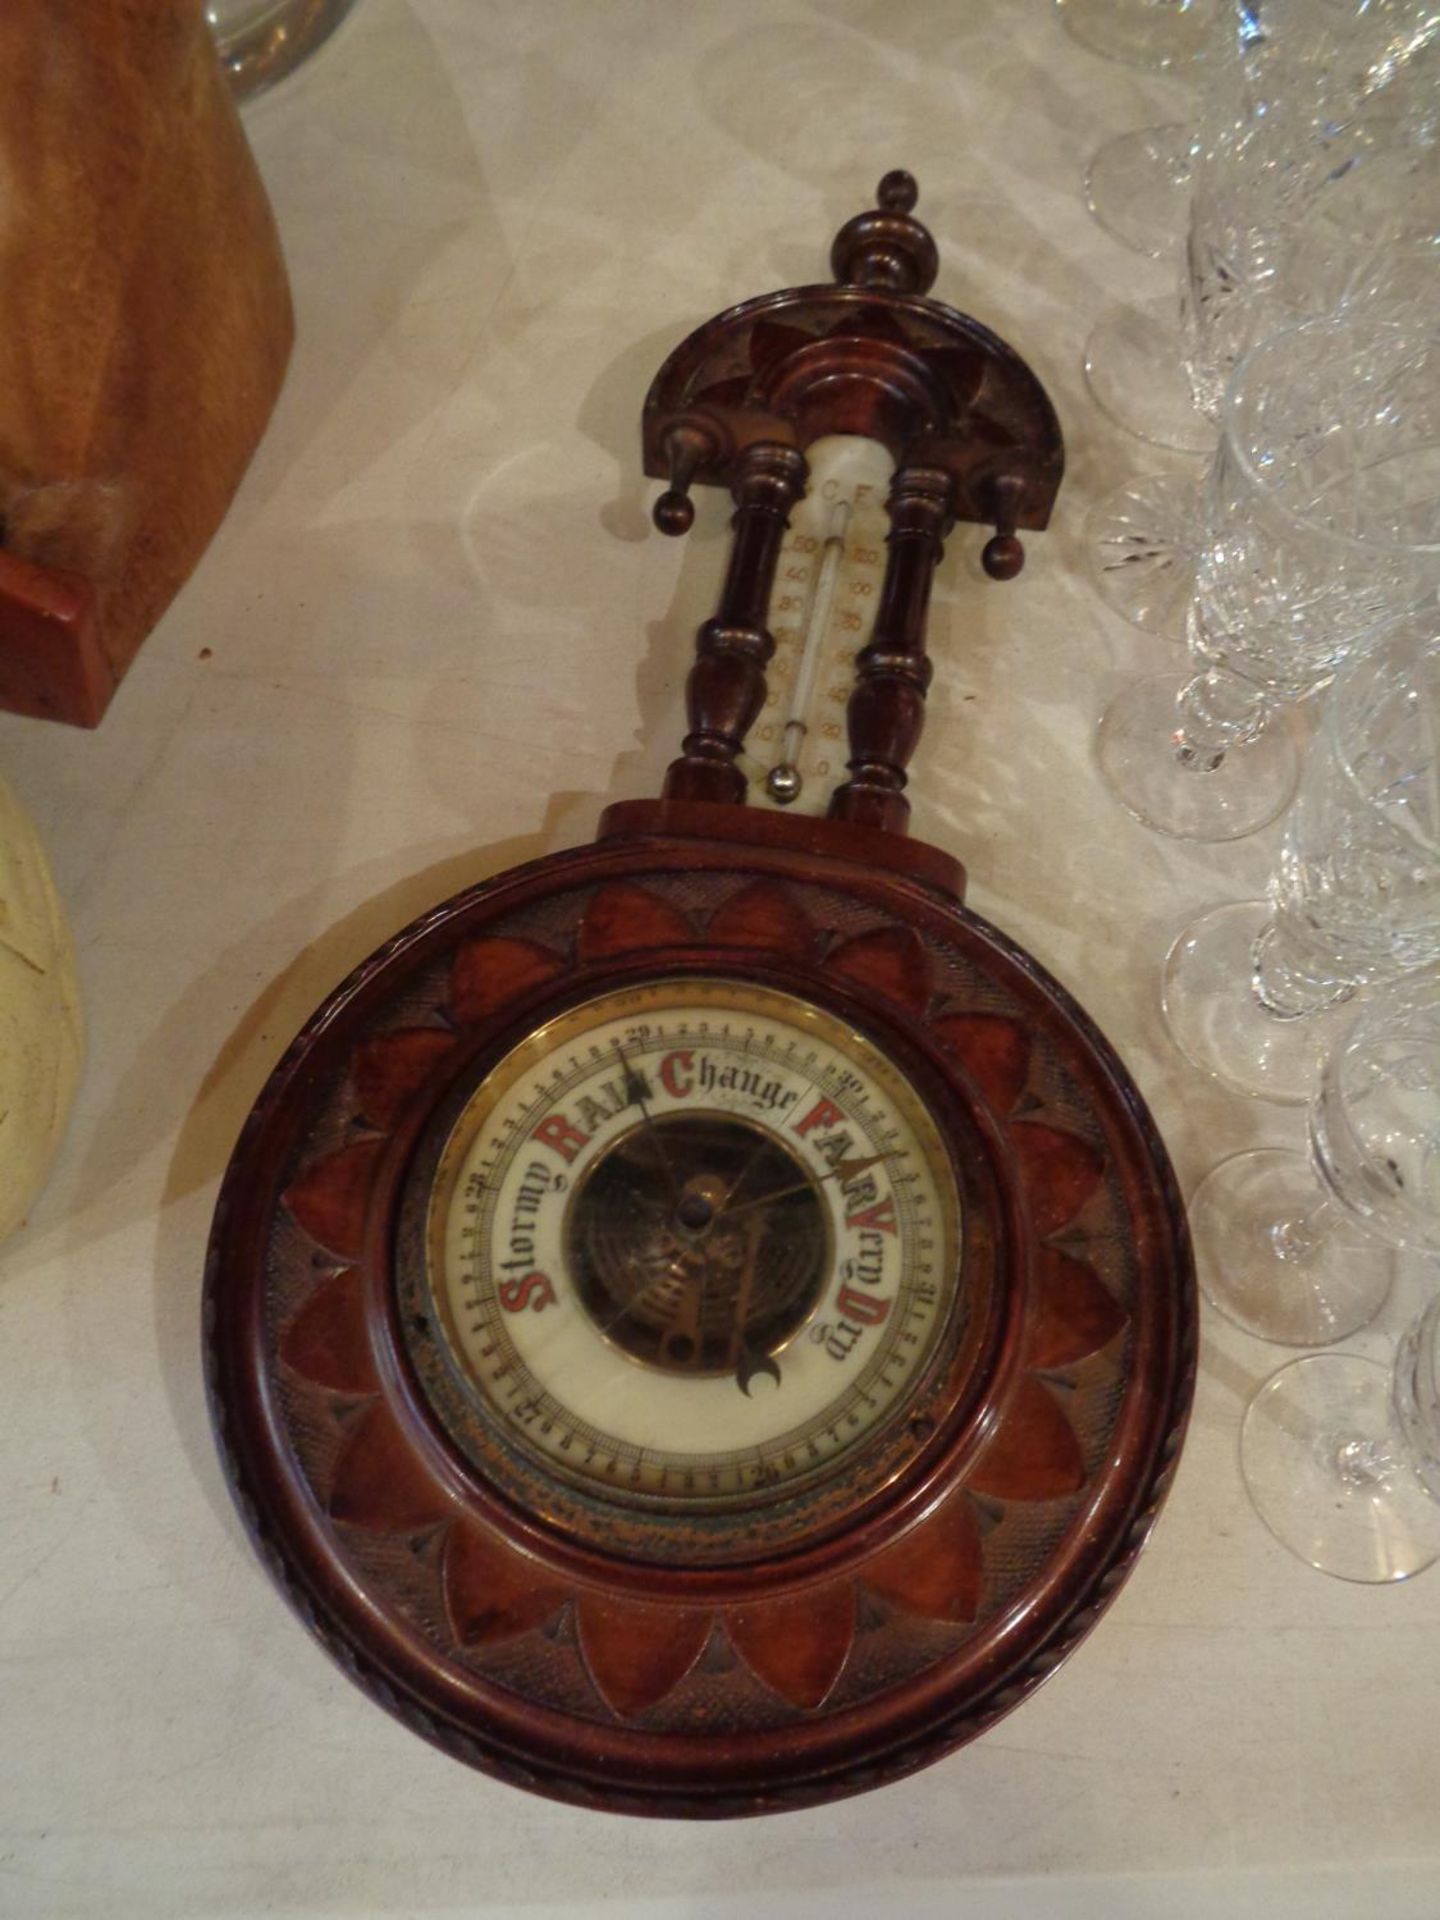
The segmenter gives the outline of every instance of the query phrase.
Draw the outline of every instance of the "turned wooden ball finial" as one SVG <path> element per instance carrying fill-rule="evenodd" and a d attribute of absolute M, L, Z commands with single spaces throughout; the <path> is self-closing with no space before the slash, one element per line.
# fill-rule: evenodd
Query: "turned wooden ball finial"
<path fill-rule="evenodd" d="M 1023 544 L 1014 534 L 993 536 L 986 544 L 982 552 L 982 565 L 988 577 L 1001 582 L 1013 579 L 1023 570 L 1025 555 Z"/>
<path fill-rule="evenodd" d="M 990 485 L 989 498 L 996 531 L 983 549 L 981 559 L 984 571 L 992 579 L 1000 582 L 1012 580 L 1022 571 L 1025 563 L 1025 548 L 1015 532 L 1025 492 L 1025 482 L 1019 474 L 1002 474 Z"/>
<path fill-rule="evenodd" d="M 694 505 L 687 495 L 672 488 L 663 493 L 655 502 L 652 513 L 653 522 L 659 531 L 671 537 L 685 535 L 693 524 L 695 513 Z"/>
<path fill-rule="evenodd" d="M 658 530 L 670 536 L 680 536 L 688 532 L 694 521 L 695 511 L 688 492 L 701 465 L 716 458 L 721 444 L 719 436 L 702 419 L 681 419 L 673 423 L 666 432 L 663 444 L 669 470 L 669 486 L 654 504 L 651 517 Z"/>
<path fill-rule="evenodd" d="M 896 169 L 887 173 L 880 182 L 877 191 L 877 205 L 882 211 L 905 214 L 912 212 L 918 200 L 918 184 L 913 175 L 902 169 Z"/>
<path fill-rule="evenodd" d="M 837 234 L 831 250 L 831 264 L 837 283 L 909 295 L 923 295 L 929 291 L 939 271 L 938 251 L 930 231 L 912 215 L 918 198 L 918 184 L 912 175 L 899 169 L 888 172 L 878 185 L 876 209 L 851 218 Z"/>

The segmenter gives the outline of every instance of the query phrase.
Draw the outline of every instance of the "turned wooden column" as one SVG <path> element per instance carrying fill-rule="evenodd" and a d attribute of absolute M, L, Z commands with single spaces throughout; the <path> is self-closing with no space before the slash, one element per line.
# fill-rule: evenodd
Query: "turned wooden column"
<path fill-rule="evenodd" d="M 732 491 L 736 506 L 729 563 L 717 610 L 697 631 L 697 657 L 686 684 L 688 731 L 681 754 L 668 769 L 663 789 L 665 798 L 743 803 L 747 784 L 735 760 L 762 706 L 766 690 L 765 671 L 776 644 L 765 623 L 781 545 L 790 512 L 805 488 L 807 463 L 797 449 L 763 441 L 747 448 L 736 460 Z"/>
<path fill-rule="evenodd" d="M 910 809 L 904 794 L 907 767 L 923 728 L 925 698 L 934 668 L 926 653 L 926 622 L 934 573 L 943 553 L 943 542 L 954 521 L 952 479 L 939 468 L 913 467 L 897 471 L 886 505 L 891 520 L 886 572 L 872 637 L 857 659 L 857 681 L 848 703 L 849 779 L 832 797 L 829 816 L 855 824 L 905 833 Z"/>

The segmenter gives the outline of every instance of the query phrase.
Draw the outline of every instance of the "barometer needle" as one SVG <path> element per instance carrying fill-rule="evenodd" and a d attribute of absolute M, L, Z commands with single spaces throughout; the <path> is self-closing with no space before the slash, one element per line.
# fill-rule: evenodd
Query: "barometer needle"
<path fill-rule="evenodd" d="M 615 1050 L 622 1072 L 624 1088 L 629 1102 L 638 1106 L 645 1129 L 645 1137 L 653 1149 L 653 1155 L 663 1172 L 672 1200 L 678 1209 L 682 1195 L 673 1168 L 661 1142 L 657 1126 L 647 1107 L 644 1095 L 645 1081 L 625 1058 L 621 1044 L 617 1040 Z"/>
<path fill-rule="evenodd" d="M 734 1180 L 715 1211 L 715 1218 L 726 1211 L 754 1168 L 771 1147 L 772 1141 L 767 1133 L 761 1132 L 757 1141 L 745 1160 L 739 1173 Z"/>
<path fill-rule="evenodd" d="M 726 1202 L 718 1211 L 711 1227 L 721 1218 L 731 1220 L 754 1209 L 796 1194 L 812 1190 L 815 1185 L 827 1180 L 839 1180 L 843 1186 L 886 1159 L 903 1156 L 893 1153 L 880 1153 L 868 1157 L 841 1161 L 827 1174 L 819 1177 L 818 1181 L 808 1180 L 764 1194 L 733 1208 Z"/>
<path fill-rule="evenodd" d="M 740 1280 L 735 1296 L 728 1363 L 733 1366 L 739 1362 L 744 1343 L 744 1328 L 753 1292 L 760 1231 L 764 1225 L 762 1221 L 752 1219 L 744 1231 L 744 1245 Z"/>
<path fill-rule="evenodd" d="M 760 1236 L 764 1221 L 752 1216 L 745 1230 L 745 1246 L 741 1280 L 735 1303 L 728 1363 L 734 1367 L 736 1383 L 748 1399 L 750 1395 L 750 1381 L 759 1374 L 767 1374 L 778 1385 L 781 1381 L 781 1370 L 773 1355 L 751 1349 L 745 1338 L 745 1326 L 754 1289 Z"/>

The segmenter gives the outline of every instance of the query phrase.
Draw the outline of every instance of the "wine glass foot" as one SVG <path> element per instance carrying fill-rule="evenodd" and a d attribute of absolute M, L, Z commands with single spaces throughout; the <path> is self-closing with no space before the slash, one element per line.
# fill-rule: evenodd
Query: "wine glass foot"
<path fill-rule="evenodd" d="M 1098 223 L 1122 244 L 1146 256 L 1161 258 L 1178 252 L 1185 232 L 1194 168 L 1195 128 L 1187 123 L 1144 128 L 1108 139 L 1093 155 L 1085 176 L 1084 203 Z"/>
<path fill-rule="evenodd" d="M 1370 1322 L 1388 1297 L 1396 1263 L 1391 1247 L 1315 1220 L 1326 1199 L 1307 1156 L 1284 1149 L 1259 1149 L 1234 1155 L 1211 1171 L 1196 1189 L 1188 1208 L 1199 1283 L 1206 1297 L 1225 1317 L 1255 1336 L 1285 1345 L 1320 1347 L 1344 1339 Z"/>
<path fill-rule="evenodd" d="M 1115 489 L 1092 508 L 1085 523 L 1084 552 L 1092 580 L 1104 602 L 1141 630 L 1170 639 L 1183 640 L 1186 613 L 1194 595 L 1196 565 L 1201 532 L 1201 495 L 1195 478 L 1179 474 L 1158 474 Z"/>
<path fill-rule="evenodd" d="M 1398 1454 L 1390 1425 L 1391 1370 L 1376 1362 L 1353 1356 L 1321 1355 L 1289 1362 L 1258 1390 L 1246 1411 L 1241 1434 L 1241 1472 L 1254 1507 L 1275 1538 L 1308 1565 L 1340 1578 L 1371 1585 L 1410 1578 L 1440 1559 L 1440 1509 Z"/>
<path fill-rule="evenodd" d="M 1324 1057 L 1355 1012 L 1348 995 L 1313 1013 L 1291 1019 L 1268 1012 L 1252 988 L 1255 942 L 1273 918 L 1274 907 L 1263 899 L 1223 906 L 1201 915 L 1181 932 L 1166 955 L 1162 980 L 1162 1004 L 1170 1036 L 1192 1063 L 1237 1093 L 1280 1104 L 1293 1105 L 1308 1102 L 1317 1089 Z"/>
<path fill-rule="evenodd" d="M 1210 453 L 1216 442 L 1214 424 L 1196 409 L 1187 371 L 1174 299 L 1116 309 L 1101 319 L 1089 335 L 1084 352 L 1084 374 L 1090 394 L 1102 411 L 1122 429 L 1151 444 L 1181 452 Z"/>
<path fill-rule="evenodd" d="M 1103 57 L 1157 71 L 1183 69 L 1203 60 L 1207 51 L 1212 9 L 1202 0 L 1166 0 L 1160 5 L 1154 0 L 1055 0 L 1065 25 L 1074 38 Z"/>
<path fill-rule="evenodd" d="M 1265 826 L 1284 810 L 1294 794 L 1300 764 L 1290 728 L 1281 715 L 1247 743 L 1230 749 L 1216 766 L 1204 768 L 1182 762 L 1177 753 L 1178 697 L 1188 677 L 1174 673 L 1153 676 L 1133 683 L 1113 700 L 1100 721 L 1096 741 L 1097 762 L 1111 793 L 1146 826 L 1173 837 L 1217 842 L 1240 838 Z"/>

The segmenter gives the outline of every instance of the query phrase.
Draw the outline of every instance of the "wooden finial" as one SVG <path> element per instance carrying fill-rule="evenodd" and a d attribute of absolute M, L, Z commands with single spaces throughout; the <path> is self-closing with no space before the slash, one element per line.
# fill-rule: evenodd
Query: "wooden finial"
<path fill-rule="evenodd" d="M 718 437 L 700 421 L 680 419 L 667 430 L 663 443 L 669 466 L 669 486 L 656 502 L 652 511 L 653 522 L 660 531 L 673 537 L 686 534 L 694 522 L 694 507 L 688 496 L 694 478 L 702 463 L 713 459 L 719 451 Z"/>
<path fill-rule="evenodd" d="M 928 229 L 911 215 L 918 198 L 918 186 L 912 174 L 894 169 L 883 177 L 877 190 L 877 209 L 855 216 L 838 232 L 831 250 L 831 264 L 837 283 L 905 294 L 925 294 L 933 284 L 939 268 L 937 247 Z"/>
<path fill-rule="evenodd" d="M 982 566 L 989 577 L 998 581 L 1007 581 L 1016 577 L 1025 565 L 1025 550 L 1015 531 L 1025 488 L 1024 480 L 1016 475 L 1002 475 L 994 481 L 991 491 L 991 504 L 996 532 L 982 550 Z"/>
<path fill-rule="evenodd" d="M 883 211 L 904 214 L 912 212 L 918 200 L 918 184 L 913 175 L 901 168 L 888 172 L 880 181 L 877 191 L 877 206 Z"/>

